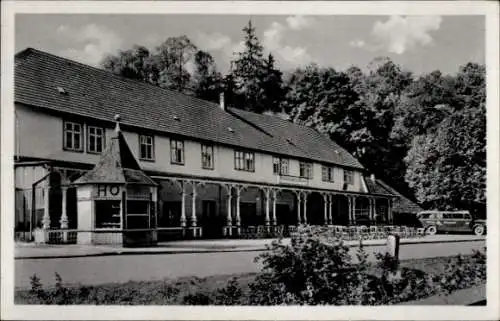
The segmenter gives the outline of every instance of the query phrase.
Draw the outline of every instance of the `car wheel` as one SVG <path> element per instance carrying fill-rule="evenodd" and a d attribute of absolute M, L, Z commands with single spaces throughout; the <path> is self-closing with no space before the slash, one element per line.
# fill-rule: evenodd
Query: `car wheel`
<path fill-rule="evenodd" d="M 426 234 L 429 235 L 434 235 L 437 233 L 437 229 L 436 226 L 429 226 L 426 230 Z"/>
<path fill-rule="evenodd" d="M 478 225 L 474 227 L 474 234 L 478 236 L 482 236 L 484 233 L 484 226 L 482 225 Z"/>

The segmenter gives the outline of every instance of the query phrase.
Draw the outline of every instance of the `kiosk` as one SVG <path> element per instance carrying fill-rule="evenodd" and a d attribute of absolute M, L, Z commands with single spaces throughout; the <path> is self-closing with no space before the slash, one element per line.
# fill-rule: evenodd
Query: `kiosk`
<path fill-rule="evenodd" d="M 141 170 L 139 164 L 133 155 L 120 129 L 120 115 L 115 115 L 116 127 L 114 133 L 96 166 L 73 183 L 76 187 L 77 198 L 78 226 L 77 244 L 107 244 L 127 246 L 151 246 L 156 244 L 157 240 L 156 230 L 157 224 L 156 220 L 157 184 Z"/>

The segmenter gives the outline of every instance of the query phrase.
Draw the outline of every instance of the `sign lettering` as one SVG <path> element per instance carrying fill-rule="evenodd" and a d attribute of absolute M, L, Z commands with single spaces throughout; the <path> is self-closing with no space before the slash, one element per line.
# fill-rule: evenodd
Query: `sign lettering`
<path fill-rule="evenodd" d="M 104 197 L 114 197 L 119 196 L 120 191 L 120 187 L 115 185 L 98 185 L 97 190 L 97 197 L 99 198 Z"/>

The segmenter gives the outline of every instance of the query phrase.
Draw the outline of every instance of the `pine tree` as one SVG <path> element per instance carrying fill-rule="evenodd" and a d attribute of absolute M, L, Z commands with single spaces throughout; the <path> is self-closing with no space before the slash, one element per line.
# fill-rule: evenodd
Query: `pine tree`
<path fill-rule="evenodd" d="M 245 37 L 245 48 L 243 52 L 238 53 L 238 57 L 233 61 L 234 67 L 232 71 L 236 92 L 236 105 L 235 107 L 253 111 L 262 112 L 263 108 L 262 98 L 263 91 L 261 87 L 261 80 L 264 67 L 263 48 L 255 33 L 255 29 L 250 20 L 243 30 Z"/>

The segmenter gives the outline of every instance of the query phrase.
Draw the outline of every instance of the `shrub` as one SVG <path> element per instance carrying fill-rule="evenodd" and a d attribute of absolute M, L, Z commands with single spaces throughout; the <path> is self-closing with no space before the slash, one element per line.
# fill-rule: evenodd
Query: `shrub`
<path fill-rule="evenodd" d="M 337 239 L 329 245 L 314 237 L 298 237 L 293 241 L 291 246 L 286 246 L 279 242 L 273 242 L 268 252 L 261 254 L 257 259 L 263 263 L 263 269 L 251 286 L 250 302 L 254 304 L 288 304 L 292 302 L 298 304 L 356 304 L 360 302 L 370 301 L 362 289 L 366 288 L 366 278 L 358 276 L 367 270 L 366 258 L 357 264 L 352 263 L 349 248 L 341 240 Z"/>
<path fill-rule="evenodd" d="M 309 305 L 327 304 L 336 305 L 371 305 L 392 304 L 419 299 L 438 294 L 448 294 L 454 291 L 483 283 L 486 279 L 486 258 L 485 251 L 476 251 L 469 257 L 457 256 L 449 259 L 443 272 L 429 273 L 401 266 L 398 261 L 387 254 L 376 254 L 377 260 L 375 264 L 368 263 L 368 256 L 361 242 L 356 254 L 357 262 L 352 262 L 348 247 L 340 239 L 329 239 L 328 244 L 314 236 L 302 236 L 298 235 L 289 246 L 283 245 L 281 241 L 276 241 L 269 246 L 269 250 L 257 257 L 263 264 L 263 268 L 251 282 L 248 275 L 230 279 L 221 287 L 216 283 L 207 283 L 207 280 L 194 277 L 172 283 L 168 280 L 147 282 L 131 282 L 110 285 L 66 287 L 60 275 L 56 273 L 54 287 L 44 288 L 37 274 L 31 277 L 31 289 L 27 291 L 16 291 L 16 302 L 31 304 L 176 304 L 203 305 L 216 304 L 225 305 Z"/>
<path fill-rule="evenodd" d="M 243 292 L 236 278 L 232 278 L 227 283 L 226 287 L 216 290 L 216 304 L 225 305 L 234 305 L 243 304 L 242 300 Z"/>

